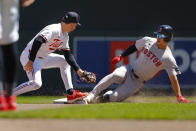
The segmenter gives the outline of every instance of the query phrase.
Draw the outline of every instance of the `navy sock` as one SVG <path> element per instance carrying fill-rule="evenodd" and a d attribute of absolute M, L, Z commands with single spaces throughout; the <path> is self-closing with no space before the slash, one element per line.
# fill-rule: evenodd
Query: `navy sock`
<path fill-rule="evenodd" d="M 74 91 L 73 89 L 68 89 L 67 92 L 68 95 L 72 95 Z"/>

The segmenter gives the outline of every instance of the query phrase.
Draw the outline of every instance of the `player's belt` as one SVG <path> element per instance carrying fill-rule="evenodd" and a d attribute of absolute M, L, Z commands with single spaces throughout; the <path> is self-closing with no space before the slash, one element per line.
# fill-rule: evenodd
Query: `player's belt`
<path fill-rule="evenodd" d="M 140 79 L 141 80 L 137 74 L 135 74 L 133 69 L 131 69 L 131 71 L 133 75 L 136 79 Z M 143 81 L 144 84 L 146 81 Z"/>

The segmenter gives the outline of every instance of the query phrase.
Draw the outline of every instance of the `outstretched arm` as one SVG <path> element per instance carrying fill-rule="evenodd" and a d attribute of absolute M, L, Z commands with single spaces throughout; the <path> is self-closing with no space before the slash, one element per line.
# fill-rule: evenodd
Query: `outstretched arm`
<path fill-rule="evenodd" d="M 182 96 L 179 83 L 176 75 L 171 75 L 173 76 L 169 76 L 173 89 L 177 97 L 178 102 L 188 103 L 189 101 Z"/>
<path fill-rule="evenodd" d="M 135 45 L 136 44 L 130 46 L 122 53 L 122 57 L 125 57 L 137 51 L 137 49 Z"/>
<path fill-rule="evenodd" d="M 71 67 L 76 71 L 79 76 L 81 76 L 84 71 L 80 68 L 76 61 L 74 57 L 70 51 L 71 50 L 64 50 L 63 52 L 66 60 Z"/>
<path fill-rule="evenodd" d="M 112 64 L 117 64 L 119 61 L 120 63 L 120 61 L 122 58 L 127 56 L 137 51 L 137 49 L 135 45 L 136 44 L 132 45 L 125 50 L 122 54 L 112 59 Z"/>

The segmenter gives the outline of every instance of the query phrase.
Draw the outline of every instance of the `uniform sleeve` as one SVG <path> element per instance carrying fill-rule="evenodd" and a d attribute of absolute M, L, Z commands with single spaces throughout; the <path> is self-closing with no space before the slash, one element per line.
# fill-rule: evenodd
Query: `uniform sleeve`
<path fill-rule="evenodd" d="M 135 45 L 138 51 L 139 50 L 140 50 L 144 47 L 147 40 L 147 37 L 143 37 L 142 39 L 137 40 Z"/>
<path fill-rule="evenodd" d="M 169 59 L 166 65 L 167 65 L 166 68 L 166 70 L 169 76 L 181 74 L 181 73 L 178 67 L 174 58 L 173 57 Z"/>
<path fill-rule="evenodd" d="M 53 37 L 55 32 L 53 29 L 54 28 L 45 27 L 44 29 L 40 31 L 39 35 L 47 42 L 51 40 L 52 40 Z"/>

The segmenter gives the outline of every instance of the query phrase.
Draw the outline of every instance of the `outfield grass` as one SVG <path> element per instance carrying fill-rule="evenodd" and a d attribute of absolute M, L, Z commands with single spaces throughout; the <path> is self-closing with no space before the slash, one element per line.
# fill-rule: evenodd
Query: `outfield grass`
<path fill-rule="evenodd" d="M 196 104 L 194 103 L 185 104 L 173 103 L 164 103 L 166 102 L 160 103 L 161 102 L 145 103 L 141 102 L 137 103 L 133 102 L 134 103 L 115 103 L 99 104 L 83 105 L 79 105 L 67 106 L 59 108 L 52 109 L 48 109 L 32 110 L 28 111 L 8 112 L 0 112 L 0 117 L 3 118 L 51 118 L 72 119 L 138 119 L 171 120 L 196 120 Z M 51 100 L 57 99 L 60 97 L 18 97 L 18 103 L 51 103 Z M 163 99 L 165 98 L 163 97 L 157 97 L 157 99 Z M 191 100 L 195 100 L 195 98 L 190 98 Z M 168 99 L 168 97 L 167 97 L 164 99 Z"/>

